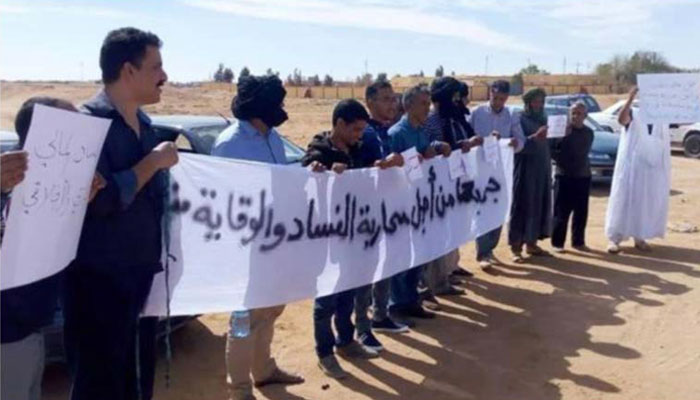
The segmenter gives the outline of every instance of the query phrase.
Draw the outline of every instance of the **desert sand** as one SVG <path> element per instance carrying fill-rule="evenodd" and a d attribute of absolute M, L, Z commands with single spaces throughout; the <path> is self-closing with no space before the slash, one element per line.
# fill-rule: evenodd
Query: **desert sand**
<path fill-rule="evenodd" d="M 309 300 L 289 305 L 277 323 L 273 351 L 280 365 L 305 375 L 307 383 L 290 387 L 269 387 L 255 393 L 258 399 L 535 399 L 539 400 L 648 399 L 694 400 L 700 397 L 700 233 L 668 232 L 665 238 L 651 241 L 653 252 L 642 253 L 626 243 L 620 256 L 607 255 L 603 230 L 608 188 L 596 185 L 592 194 L 587 236 L 590 253 L 571 251 L 549 258 L 528 258 L 524 264 L 512 265 L 503 239 L 495 255 L 505 262 L 490 275 L 476 268 L 472 242 L 460 247 L 461 265 L 476 274 L 463 285 L 467 295 L 440 299 L 444 310 L 434 320 L 422 322 L 409 334 L 378 335 L 386 349 L 378 360 L 340 362 L 354 377 L 337 382 L 324 376 L 316 365 L 312 333 L 311 304 Z M 203 315 L 173 335 L 172 383 L 165 388 L 165 358 L 160 356 L 155 398 L 173 400 L 226 399 L 224 351 L 228 314 Z M 700 161 L 674 155 L 672 163 L 672 187 L 668 225 L 685 222 L 700 226 Z M 0 91 L 0 128 L 12 130 L 12 120 L 19 104 L 31 95 L 61 96 L 77 103 L 87 100 L 99 87 L 92 84 L 1 83 Z M 161 104 L 147 108 L 150 113 L 229 114 L 231 92 L 224 88 L 166 88 Z M 333 100 L 289 99 L 285 102 L 291 118 L 280 130 L 303 147 L 314 133 L 329 128 Z M 70 387 L 64 365 L 48 366 L 44 382 L 44 399 L 66 399 Z M 605 108 L 621 96 L 607 96 L 598 98 Z"/>

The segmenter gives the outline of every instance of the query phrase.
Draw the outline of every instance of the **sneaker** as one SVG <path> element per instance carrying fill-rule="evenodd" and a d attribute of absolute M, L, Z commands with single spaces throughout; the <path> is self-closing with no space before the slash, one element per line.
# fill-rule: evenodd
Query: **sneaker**
<path fill-rule="evenodd" d="M 372 350 L 376 352 L 380 352 L 384 349 L 382 345 L 376 338 L 370 330 L 369 332 L 362 334 L 359 338 L 359 343 L 366 349 Z"/>
<path fill-rule="evenodd" d="M 390 317 L 395 323 L 399 325 L 403 325 L 410 329 L 414 328 L 416 326 L 416 322 L 407 315 L 395 309 L 390 311 Z"/>
<path fill-rule="evenodd" d="M 458 268 L 452 272 L 452 275 L 464 277 L 471 277 L 475 276 L 471 272 L 460 267 L 461 268 Z"/>
<path fill-rule="evenodd" d="M 650 252 L 651 250 L 651 246 L 645 241 L 640 239 L 640 240 L 635 239 L 634 241 L 634 245 L 636 249 L 647 252 Z"/>
<path fill-rule="evenodd" d="M 378 321 L 371 321 L 371 329 L 376 332 L 404 333 L 409 331 L 409 327 L 406 325 L 397 323 L 390 318 L 388 317 Z"/>
<path fill-rule="evenodd" d="M 427 311 L 420 305 L 416 304 L 416 305 L 411 306 L 402 311 L 403 314 L 409 317 L 424 319 L 430 319 L 435 318 L 435 314 L 431 312 Z"/>
<path fill-rule="evenodd" d="M 378 357 L 378 352 L 364 347 L 355 341 L 350 342 L 350 343 L 340 347 L 337 347 L 336 352 L 339 355 L 344 358 L 348 358 L 369 359 Z"/>
<path fill-rule="evenodd" d="M 577 245 L 571 246 L 576 250 L 582 252 L 591 252 L 591 249 L 587 246 L 585 244 L 583 245 Z"/>
<path fill-rule="evenodd" d="M 274 384 L 291 385 L 300 384 L 306 382 L 302 376 L 292 373 L 286 371 L 278 367 L 269 377 L 261 381 L 256 381 L 255 384 L 256 387 L 262 387 L 268 385 Z"/>
<path fill-rule="evenodd" d="M 607 251 L 608 253 L 613 254 L 617 254 L 620 252 L 620 248 L 618 244 L 613 242 L 611 242 L 608 244 Z"/>
<path fill-rule="evenodd" d="M 565 252 L 565 249 L 563 247 L 559 247 L 553 246 L 552 248 L 554 253 L 556 253 L 560 254 Z M 575 246 L 574 248 L 576 248 Z"/>
<path fill-rule="evenodd" d="M 490 259 L 484 259 L 480 261 L 479 262 L 479 267 L 483 270 L 488 270 L 492 268 L 492 264 Z"/>
<path fill-rule="evenodd" d="M 440 291 L 441 292 L 435 293 L 439 296 L 456 296 L 463 295 L 466 293 L 464 289 L 456 288 L 455 287 L 450 285 L 450 286 L 445 289 Z"/>
<path fill-rule="evenodd" d="M 459 277 L 459 276 L 452 274 L 453 275 L 449 275 L 448 280 L 451 285 L 461 285 L 465 283 L 466 282 Z"/>
<path fill-rule="evenodd" d="M 348 374 L 342 369 L 334 355 L 329 355 L 319 360 L 318 365 L 325 375 L 338 380 L 347 378 Z"/>

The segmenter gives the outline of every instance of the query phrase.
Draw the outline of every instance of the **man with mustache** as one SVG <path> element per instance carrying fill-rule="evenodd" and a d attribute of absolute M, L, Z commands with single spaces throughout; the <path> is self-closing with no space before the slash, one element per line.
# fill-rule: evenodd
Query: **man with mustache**
<path fill-rule="evenodd" d="M 104 89 L 83 106 L 85 113 L 112 120 L 96 169 L 107 183 L 88 206 L 76 258 L 66 271 L 65 309 L 65 346 L 72 377 L 71 399 L 151 399 L 155 362 L 155 318 L 139 319 L 155 274 L 162 269 L 161 260 L 162 220 L 167 189 L 166 170 L 178 162 L 177 148 L 173 142 L 159 142 L 147 115 L 141 110 L 142 106 L 160 102 L 161 87 L 167 80 L 160 54 L 161 41 L 156 35 L 133 28 L 121 28 L 108 33 L 101 47 L 100 64 Z"/>

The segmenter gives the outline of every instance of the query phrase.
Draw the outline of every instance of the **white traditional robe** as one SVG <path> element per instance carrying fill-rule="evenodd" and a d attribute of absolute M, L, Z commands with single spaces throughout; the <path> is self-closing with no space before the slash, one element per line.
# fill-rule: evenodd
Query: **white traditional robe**
<path fill-rule="evenodd" d="M 628 128 L 622 130 L 607 210 L 605 231 L 609 240 L 618 243 L 629 238 L 648 239 L 664 236 L 667 223 L 668 205 L 670 193 L 670 137 L 668 125 L 655 124 L 650 135 L 647 124 L 636 114 Z"/>

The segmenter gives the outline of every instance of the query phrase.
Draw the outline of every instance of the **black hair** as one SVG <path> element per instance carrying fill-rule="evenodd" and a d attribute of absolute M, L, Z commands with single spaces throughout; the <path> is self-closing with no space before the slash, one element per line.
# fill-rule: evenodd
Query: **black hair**
<path fill-rule="evenodd" d="M 338 119 L 342 119 L 347 125 L 359 120 L 369 121 L 370 117 L 364 106 L 356 100 L 352 99 L 343 99 L 335 107 L 332 114 L 332 123 L 335 127 Z"/>
<path fill-rule="evenodd" d="M 102 79 L 103 83 L 108 84 L 115 82 L 119 79 L 120 72 L 124 64 L 128 62 L 139 68 L 140 68 L 148 46 L 160 48 L 162 44 L 161 40 L 154 33 L 142 31 L 136 28 L 130 27 L 124 27 L 109 32 L 103 42 L 100 52 L 100 67 L 102 71 Z"/>
<path fill-rule="evenodd" d="M 385 88 L 393 89 L 392 84 L 387 80 L 383 79 L 379 79 L 374 81 L 371 85 L 367 86 L 365 93 L 365 101 L 374 100 L 378 94 L 381 89 L 387 89 Z"/>
<path fill-rule="evenodd" d="M 492 83 L 490 87 L 491 92 L 494 93 L 510 94 L 510 84 L 508 81 L 502 80 L 497 80 Z"/>
<path fill-rule="evenodd" d="M 14 123 L 16 132 L 19 138 L 19 146 L 20 148 L 24 146 L 33 115 L 34 105 L 39 104 L 47 106 L 66 110 L 77 111 L 74 105 L 70 101 L 52 97 L 40 96 L 36 96 L 30 98 L 23 103 L 16 115 Z"/>

